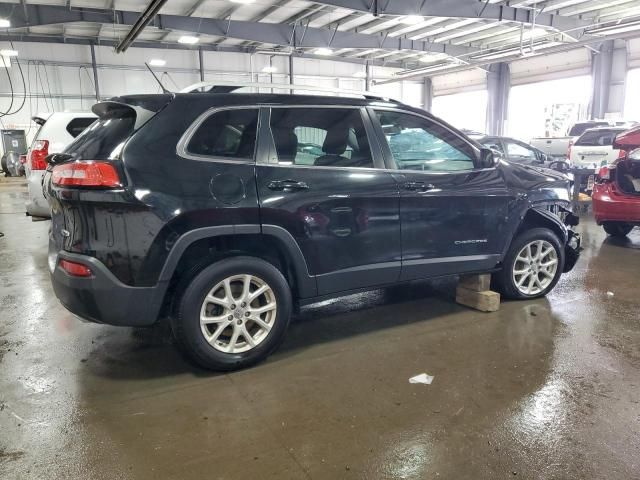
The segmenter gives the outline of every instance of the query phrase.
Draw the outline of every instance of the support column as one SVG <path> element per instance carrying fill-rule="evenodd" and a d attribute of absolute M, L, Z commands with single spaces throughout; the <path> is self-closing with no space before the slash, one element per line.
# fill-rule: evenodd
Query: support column
<path fill-rule="evenodd" d="M 289 82 L 292 86 L 294 83 L 294 57 L 295 56 L 291 55 L 289 57 Z"/>
<path fill-rule="evenodd" d="M 94 84 L 96 100 L 100 102 L 100 92 L 97 67 L 95 52 L 95 48 L 93 44 L 90 44 L 90 49 L 91 55 L 92 65 L 94 80 Z"/>
<path fill-rule="evenodd" d="M 613 40 L 604 41 L 598 53 L 592 52 L 592 92 L 590 108 L 590 119 L 603 119 L 608 107 L 610 85 L 611 71 L 613 59 Z"/>
<path fill-rule="evenodd" d="M 618 116 L 622 114 L 624 108 L 625 94 L 625 86 L 627 71 L 627 46 L 624 40 L 609 40 L 603 43 L 598 53 L 592 53 L 592 93 L 590 107 L 590 119 L 603 119 L 609 116 Z"/>
<path fill-rule="evenodd" d="M 431 77 L 425 77 L 423 80 L 423 109 L 431 113 L 433 101 L 433 85 Z"/>
<path fill-rule="evenodd" d="M 203 52 L 202 48 L 198 48 L 199 68 L 200 77 L 200 81 L 204 82 L 204 67 Z"/>
<path fill-rule="evenodd" d="M 508 63 L 497 63 L 490 65 L 487 75 L 487 87 L 488 95 L 486 123 L 488 135 L 503 135 L 508 115 L 508 106 L 510 87 L 510 69 Z"/>
<path fill-rule="evenodd" d="M 368 61 L 365 65 L 365 91 L 371 91 L 372 81 L 372 75 L 371 66 L 369 62 Z"/>

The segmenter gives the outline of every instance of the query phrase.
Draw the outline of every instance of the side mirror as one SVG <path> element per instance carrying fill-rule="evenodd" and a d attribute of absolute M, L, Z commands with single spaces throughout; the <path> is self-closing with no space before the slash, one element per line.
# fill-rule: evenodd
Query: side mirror
<path fill-rule="evenodd" d="M 496 166 L 499 160 L 499 154 L 493 150 L 485 147 L 480 150 L 479 162 L 481 168 L 490 168 Z"/>

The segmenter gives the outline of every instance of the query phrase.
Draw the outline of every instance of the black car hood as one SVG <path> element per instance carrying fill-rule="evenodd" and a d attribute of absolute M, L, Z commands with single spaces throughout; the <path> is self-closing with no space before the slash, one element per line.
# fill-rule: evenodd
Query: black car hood
<path fill-rule="evenodd" d="M 507 186 L 512 189 L 526 194 L 531 202 L 560 201 L 569 202 L 569 193 L 570 181 L 568 177 L 562 173 L 548 168 L 512 163 L 504 160 L 500 162 L 499 167 L 502 170 Z"/>

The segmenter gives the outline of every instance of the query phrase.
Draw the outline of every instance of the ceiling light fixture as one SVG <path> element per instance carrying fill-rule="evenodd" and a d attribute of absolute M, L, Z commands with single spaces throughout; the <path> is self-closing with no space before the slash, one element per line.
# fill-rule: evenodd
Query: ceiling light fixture
<path fill-rule="evenodd" d="M 230 0 L 231 3 L 242 4 L 251 4 L 255 2 L 255 0 Z"/>
<path fill-rule="evenodd" d="M 11 25 L 10 21 L 8 19 L 0 18 L 0 28 L 9 28 Z"/>
<path fill-rule="evenodd" d="M 365 78 L 367 77 L 367 73 L 364 71 L 358 71 L 354 73 L 353 74 L 352 76 L 356 78 Z"/>
<path fill-rule="evenodd" d="M 199 41 L 198 37 L 187 35 L 183 35 L 178 39 L 178 43 L 185 44 L 195 44 L 199 42 Z"/>
<path fill-rule="evenodd" d="M 262 70 L 263 73 L 268 73 L 270 74 L 275 73 L 278 71 L 277 67 L 273 66 L 264 66 Z"/>
<path fill-rule="evenodd" d="M 166 61 L 162 59 L 152 59 L 149 61 L 149 65 L 151 66 L 158 67 L 162 67 L 166 65 Z"/>
<path fill-rule="evenodd" d="M 333 54 L 333 50 L 329 48 L 321 47 L 322 48 L 318 48 L 312 52 L 316 55 L 325 56 Z"/>
<path fill-rule="evenodd" d="M 419 15 L 410 15 L 403 17 L 400 22 L 401 23 L 407 25 L 415 25 L 421 23 L 425 21 L 424 17 Z"/>
<path fill-rule="evenodd" d="M 18 51 L 14 50 L 7 49 L 3 49 L 1 50 L 0 51 L 0 56 L 7 57 L 14 57 L 18 56 Z"/>

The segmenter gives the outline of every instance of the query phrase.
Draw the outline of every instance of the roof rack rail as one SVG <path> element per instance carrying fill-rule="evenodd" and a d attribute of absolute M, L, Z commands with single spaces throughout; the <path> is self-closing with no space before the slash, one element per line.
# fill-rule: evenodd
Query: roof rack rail
<path fill-rule="evenodd" d="M 361 96 L 367 99 L 390 101 L 398 101 L 390 97 L 372 92 L 368 91 L 358 91 L 338 88 L 326 87 L 321 87 L 309 85 L 283 84 L 252 82 L 215 81 L 217 82 L 199 82 L 182 89 L 177 93 L 193 93 L 204 90 L 208 93 L 230 93 L 242 88 L 248 88 L 271 89 L 277 90 L 323 92 L 354 96 Z"/>

